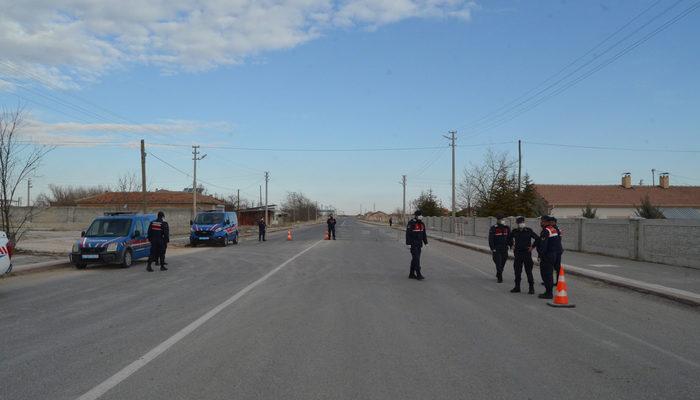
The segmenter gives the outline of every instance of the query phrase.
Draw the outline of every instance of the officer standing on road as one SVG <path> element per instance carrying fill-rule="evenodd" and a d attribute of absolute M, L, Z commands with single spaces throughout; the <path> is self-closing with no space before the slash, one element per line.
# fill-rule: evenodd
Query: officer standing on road
<path fill-rule="evenodd" d="M 259 235 L 259 241 L 266 241 L 265 237 L 266 231 L 266 224 L 264 218 L 262 218 L 258 221 Z"/>
<path fill-rule="evenodd" d="M 156 219 L 149 224 L 147 235 L 150 245 L 150 252 L 147 264 L 147 272 L 153 272 L 151 266 L 152 262 L 157 261 L 162 254 L 164 241 L 163 221 L 164 213 L 159 211 Z M 162 264 L 160 268 L 163 271 L 168 270 Z"/>
<path fill-rule="evenodd" d="M 529 287 L 528 294 L 534 294 L 533 262 L 531 252 L 533 248 L 537 248 L 539 244 L 540 239 L 533 230 L 525 226 L 525 218 L 521 216 L 516 218 L 517 228 L 512 230 L 508 238 L 508 245 L 513 249 L 514 255 L 514 261 L 515 285 L 510 293 L 519 293 L 523 264 L 524 264 Z"/>
<path fill-rule="evenodd" d="M 336 235 L 335 231 L 336 221 L 332 214 L 331 214 L 327 220 L 328 234 L 329 238 L 333 237 L 331 239 L 336 240 Z"/>
<path fill-rule="evenodd" d="M 166 264 L 165 257 L 170 237 L 169 236 L 169 226 L 168 222 L 163 220 L 162 224 L 163 232 L 163 247 L 161 252 L 160 261 L 160 265 L 163 269 Z M 159 215 L 162 214 L 162 219 L 165 216 L 163 212 L 159 212 Z M 167 268 L 164 269 L 167 270 Z"/>
<path fill-rule="evenodd" d="M 421 274 L 420 255 L 421 257 L 422 246 L 428 244 L 426 227 L 422 220 L 422 212 L 418 209 L 414 214 L 414 218 L 409 221 L 406 232 L 406 244 L 410 246 L 410 250 L 412 257 L 410 268 L 409 279 L 423 280 L 424 276 Z"/>
<path fill-rule="evenodd" d="M 554 274 L 555 278 L 554 283 L 555 288 L 558 281 L 561 265 L 561 256 L 563 253 L 563 244 L 562 242 L 563 238 L 562 233 L 557 224 L 558 222 L 556 218 L 550 215 L 550 224 L 556 231 L 559 238 L 559 251 L 556 258 L 554 265 Z"/>
<path fill-rule="evenodd" d="M 503 214 L 496 214 L 497 224 L 491 227 L 489 231 L 489 246 L 492 253 L 492 257 L 496 267 L 497 275 L 496 273 L 498 283 L 503 282 L 502 275 L 508 256 L 508 240 L 510 233 L 510 229 L 505 223 Z"/>
<path fill-rule="evenodd" d="M 389 226 L 392 227 L 393 223 L 392 217 L 389 217 L 389 221 L 387 222 L 389 222 Z"/>
<path fill-rule="evenodd" d="M 545 293 L 541 294 L 537 297 L 545 299 L 553 299 L 553 276 L 554 270 L 559 268 L 561 257 L 563 251 L 561 243 L 561 236 L 559 231 L 554 224 L 555 219 L 548 216 L 542 216 L 541 221 L 542 231 L 540 235 L 540 243 L 538 248 L 538 252 L 540 261 L 540 272 L 545 288 Z"/>

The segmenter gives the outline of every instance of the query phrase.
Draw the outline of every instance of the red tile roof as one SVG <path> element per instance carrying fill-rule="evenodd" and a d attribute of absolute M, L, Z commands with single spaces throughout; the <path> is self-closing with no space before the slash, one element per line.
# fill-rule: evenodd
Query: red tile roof
<path fill-rule="evenodd" d="M 559 207 L 573 206 L 582 207 L 588 204 L 599 207 L 627 207 L 638 206 L 643 198 L 648 195 L 651 201 L 655 206 L 670 207 L 700 207 L 700 186 L 672 186 L 666 189 L 660 187 L 644 186 L 634 186 L 629 189 L 616 185 L 559 185 L 535 184 L 536 191 L 552 206 Z"/>
<path fill-rule="evenodd" d="M 108 192 L 101 194 L 81 199 L 76 202 L 79 205 L 118 205 L 139 203 L 143 200 L 142 192 Z M 155 192 L 147 192 L 147 202 L 154 204 L 164 204 L 181 205 L 192 204 L 193 197 L 192 193 L 172 191 L 159 191 Z M 224 202 L 211 196 L 198 194 L 197 199 L 198 204 L 205 205 L 220 205 Z"/>

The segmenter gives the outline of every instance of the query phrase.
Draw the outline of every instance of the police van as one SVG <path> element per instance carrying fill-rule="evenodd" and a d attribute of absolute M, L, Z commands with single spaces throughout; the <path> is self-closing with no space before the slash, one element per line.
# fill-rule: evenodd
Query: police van
<path fill-rule="evenodd" d="M 229 212 L 218 210 L 212 210 L 198 213 L 194 221 L 190 221 L 191 228 L 190 239 L 190 243 L 193 247 L 203 243 L 213 243 L 225 246 L 229 243 L 237 244 L 239 236 L 238 223 L 236 212 Z"/>
<path fill-rule="evenodd" d="M 12 263 L 11 261 L 14 247 L 14 243 L 10 241 L 4 231 L 0 231 L 0 276 L 11 272 L 12 268 Z"/>
<path fill-rule="evenodd" d="M 148 257 L 150 253 L 150 244 L 147 238 L 148 226 L 157 217 L 152 214 L 144 214 L 116 212 L 114 213 L 107 213 L 103 216 L 95 219 L 87 230 L 81 233 L 81 239 L 74 243 L 70 256 L 70 261 L 79 269 L 83 269 L 89 264 L 119 264 L 125 268 L 130 267 L 134 260 Z"/>

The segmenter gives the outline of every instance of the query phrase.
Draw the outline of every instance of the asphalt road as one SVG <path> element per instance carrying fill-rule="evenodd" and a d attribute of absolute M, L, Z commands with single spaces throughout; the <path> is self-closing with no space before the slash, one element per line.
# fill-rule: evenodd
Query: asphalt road
<path fill-rule="evenodd" d="M 410 255 L 395 231 L 341 218 L 336 241 L 322 241 L 323 227 L 317 226 L 298 229 L 291 243 L 284 232 L 271 234 L 268 242 L 246 241 L 235 247 L 198 249 L 170 258 L 170 271 L 147 273 L 142 263 L 127 270 L 109 267 L 84 270 L 61 270 L 0 280 L 0 399 L 324 399 L 697 399 L 700 391 L 700 314 L 696 308 L 574 277 L 568 278 L 569 292 L 576 309 L 553 309 L 531 294 L 511 294 L 512 268 L 509 262 L 504 284 L 496 284 L 490 256 L 441 243 L 431 243 L 423 253 L 424 281 L 407 280 Z"/>

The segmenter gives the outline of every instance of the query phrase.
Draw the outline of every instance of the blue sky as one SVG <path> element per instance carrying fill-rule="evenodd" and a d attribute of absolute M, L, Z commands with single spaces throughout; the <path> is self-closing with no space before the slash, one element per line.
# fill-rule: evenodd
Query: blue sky
<path fill-rule="evenodd" d="M 149 152 L 191 173 L 191 144 L 216 147 L 315 148 L 345 149 L 446 146 L 442 149 L 383 152 L 282 152 L 203 148 L 208 155 L 199 165 L 199 174 L 210 192 L 230 194 L 240 187 L 245 198 L 256 198 L 266 170 L 271 172 L 270 201 L 279 203 L 287 191 L 301 191 L 311 198 L 349 212 L 373 208 L 391 210 L 401 204 L 400 176 L 407 173 L 409 200 L 430 187 L 449 204 L 450 158 L 443 134 L 457 129 L 459 145 L 476 145 L 457 149 L 458 178 L 463 168 L 480 161 L 488 148 L 517 155 L 517 139 L 525 140 L 523 166 L 537 183 L 615 184 L 623 172 L 631 171 L 634 181 L 651 181 L 651 168 L 672 173 L 672 184 L 700 184 L 698 152 L 599 150 L 549 147 L 533 143 L 546 143 L 667 150 L 700 150 L 698 107 L 700 56 L 700 9 L 692 13 L 596 73 L 507 122 L 475 127 L 472 123 L 538 85 L 649 7 L 649 11 L 595 52 L 585 56 L 569 72 L 627 35 L 631 36 L 607 55 L 638 39 L 693 4 L 684 0 L 637 33 L 632 32 L 677 1 L 408 1 L 270 1 L 274 6 L 241 0 L 222 8 L 200 1 L 201 11 L 188 8 L 189 2 L 152 2 L 140 13 L 106 7 L 93 9 L 80 1 L 55 2 L 35 0 L 0 17 L 0 50 L 12 64 L 0 64 L 0 105 L 25 104 L 32 122 L 28 133 L 35 141 L 63 144 L 86 140 L 126 143 L 122 145 L 60 145 L 49 155 L 34 180 L 37 194 L 49 184 L 115 184 L 119 175 L 139 169 L 139 149 L 129 145 L 144 137 Z M 191 179 L 149 156 L 148 173 L 152 187 L 178 189 L 191 185 Z M 59 31 L 63 38 L 52 38 L 46 33 Z M 608 58 L 603 54 L 591 67 Z"/>

